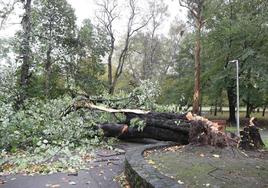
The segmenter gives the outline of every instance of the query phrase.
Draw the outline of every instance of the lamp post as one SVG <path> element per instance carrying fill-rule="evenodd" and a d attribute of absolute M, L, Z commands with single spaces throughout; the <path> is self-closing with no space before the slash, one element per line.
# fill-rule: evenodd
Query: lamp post
<path fill-rule="evenodd" d="M 239 111 L 240 113 L 239 108 L 239 61 L 237 60 L 233 60 L 229 62 L 232 63 L 236 63 L 236 81 L 237 97 L 237 134 L 240 138 L 240 127 L 239 114 L 240 116 Z"/>

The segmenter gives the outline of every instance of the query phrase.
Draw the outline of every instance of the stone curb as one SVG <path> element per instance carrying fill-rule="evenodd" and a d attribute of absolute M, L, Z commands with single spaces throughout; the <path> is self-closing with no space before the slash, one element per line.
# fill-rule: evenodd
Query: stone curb
<path fill-rule="evenodd" d="M 163 175 L 158 172 L 158 170 L 154 168 L 146 162 L 143 156 L 144 151 L 154 149 L 160 148 L 173 145 L 175 144 L 171 142 L 159 142 L 161 143 L 147 145 L 139 147 L 133 149 L 128 151 L 125 156 L 125 173 L 128 180 L 132 188 L 184 188 L 184 186 L 180 185 L 174 180 L 168 177 Z"/>

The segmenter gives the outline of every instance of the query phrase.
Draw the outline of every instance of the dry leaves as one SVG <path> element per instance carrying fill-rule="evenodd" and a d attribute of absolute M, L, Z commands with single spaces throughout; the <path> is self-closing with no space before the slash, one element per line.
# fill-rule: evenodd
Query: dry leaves
<path fill-rule="evenodd" d="M 154 165 L 156 163 L 152 160 L 148 160 L 148 164 Z"/>

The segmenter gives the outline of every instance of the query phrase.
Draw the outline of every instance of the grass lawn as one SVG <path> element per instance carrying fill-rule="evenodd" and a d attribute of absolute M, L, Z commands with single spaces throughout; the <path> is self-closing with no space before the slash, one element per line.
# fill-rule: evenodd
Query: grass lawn
<path fill-rule="evenodd" d="M 265 127 L 261 129 L 260 130 L 261 137 L 265 145 L 265 149 L 268 150 L 268 126 Z M 237 128 L 233 126 L 229 127 L 231 126 L 227 127 L 226 128 L 225 130 L 229 132 L 237 133 Z M 240 130 L 242 130 L 241 127 Z"/>
<path fill-rule="evenodd" d="M 229 116 L 229 112 L 228 111 L 220 112 L 217 113 L 217 116 L 214 116 L 213 112 L 212 115 L 209 111 L 205 111 L 201 113 L 203 114 L 202 115 L 208 118 L 214 119 L 218 118 L 216 119 L 225 119 L 227 120 Z M 264 119 L 268 120 L 268 112 L 265 113 L 265 116 L 262 116 L 262 112 L 257 113 L 257 112 L 254 113 L 253 114 L 252 112 L 251 117 L 255 117 L 259 119 Z M 240 116 L 242 119 L 245 118 L 246 114 L 246 112 L 242 111 L 241 113 L 240 111 Z"/>
<path fill-rule="evenodd" d="M 179 184 L 183 184 L 187 187 L 212 187 L 235 188 L 239 187 L 248 188 L 267 187 L 268 183 L 268 170 L 267 172 L 268 164 L 268 156 L 266 152 L 261 154 L 257 152 L 242 152 L 238 150 L 228 148 L 222 149 L 209 146 L 189 146 L 176 146 L 153 151 L 144 157 L 154 168 L 155 168 L 163 174 L 176 180 Z"/>
<path fill-rule="evenodd" d="M 202 114 L 202 115 L 210 120 L 225 120 L 226 122 L 226 126 L 234 126 L 235 128 L 235 125 L 229 125 L 227 121 L 229 116 L 229 112 L 225 111 L 223 112 L 219 112 L 216 117 L 208 111 L 204 111 Z M 264 128 L 264 129 L 268 129 L 268 112 L 266 112 L 265 117 L 264 115 L 263 117 L 261 112 L 257 113 L 253 113 L 252 112 L 251 117 L 255 117 L 257 118 L 258 126 Z M 249 119 L 247 118 L 245 118 L 245 112 L 240 112 L 240 123 L 241 127 L 242 127 L 249 124 Z"/>

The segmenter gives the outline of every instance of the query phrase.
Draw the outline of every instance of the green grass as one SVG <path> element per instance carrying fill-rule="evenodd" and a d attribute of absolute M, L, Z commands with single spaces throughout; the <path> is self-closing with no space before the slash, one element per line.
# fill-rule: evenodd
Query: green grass
<path fill-rule="evenodd" d="M 229 132 L 236 133 L 237 133 L 237 127 L 226 127 L 226 129 L 225 130 Z M 241 128 L 240 129 L 241 131 Z"/>
<path fill-rule="evenodd" d="M 235 128 L 236 130 L 235 125 L 229 125 L 227 121 L 229 116 L 229 112 L 224 111 L 223 113 L 219 112 L 216 117 L 208 111 L 204 111 L 201 115 L 210 120 L 225 120 L 226 122 L 226 126 L 234 126 L 234 130 Z M 268 113 L 266 113 L 264 117 L 263 117 L 261 112 L 257 113 L 253 113 L 252 112 L 251 117 L 256 117 L 257 119 L 258 126 L 263 128 L 267 127 L 268 129 Z M 240 112 L 240 126 L 242 127 L 248 125 L 249 125 L 249 119 L 247 118 L 245 118 L 245 112 Z"/>
<path fill-rule="evenodd" d="M 237 128 L 235 127 L 226 127 L 226 129 L 225 130 L 229 132 L 236 133 L 237 133 Z M 266 138 L 262 138 L 263 141 L 265 145 L 265 148 L 263 149 L 268 150 L 268 138 L 264 137 Z"/>
<path fill-rule="evenodd" d="M 154 162 L 153 168 L 154 167 L 163 174 L 183 183 L 188 187 L 206 187 L 207 184 L 210 187 L 219 187 L 230 188 L 243 187 L 247 188 L 258 187 L 266 187 L 268 182 L 267 177 L 268 173 L 267 168 L 268 167 L 267 158 L 256 160 L 255 155 L 251 156 L 247 156 L 241 155 L 240 151 L 236 150 L 211 147 L 199 147 L 187 146 L 177 151 L 157 151 L 147 156 L 147 160 L 150 160 Z M 221 158 L 214 157 L 215 153 Z M 259 186 L 255 186 L 257 182 Z M 199 155 L 203 153 L 203 156 Z M 260 167 L 262 168 L 255 168 Z"/>
<path fill-rule="evenodd" d="M 212 114 L 208 111 L 204 111 L 202 115 L 210 119 L 225 119 L 227 120 L 229 116 L 229 112 L 225 111 L 223 112 L 219 112 L 218 111 L 217 116 L 214 116 L 213 112 Z M 251 116 L 251 117 L 255 117 L 259 119 L 264 119 L 268 120 L 268 112 L 266 112 L 265 116 L 262 116 L 262 114 L 260 111 L 259 113 L 255 112 L 256 113 L 252 113 Z M 246 114 L 246 112 L 240 112 L 240 116 L 241 118 L 245 118 Z"/>
<path fill-rule="evenodd" d="M 268 137 L 267 139 L 263 139 L 263 141 L 265 145 L 265 150 L 268 150 Z"/>

